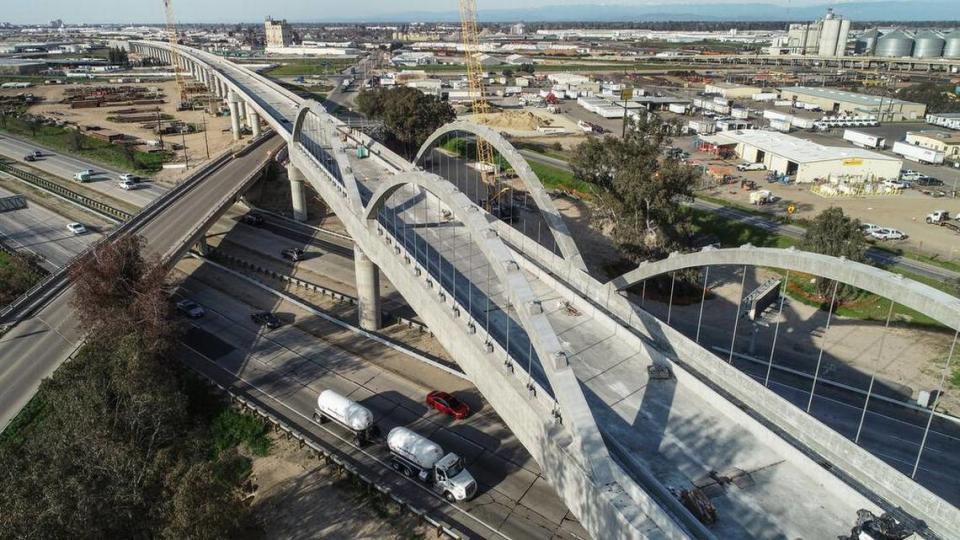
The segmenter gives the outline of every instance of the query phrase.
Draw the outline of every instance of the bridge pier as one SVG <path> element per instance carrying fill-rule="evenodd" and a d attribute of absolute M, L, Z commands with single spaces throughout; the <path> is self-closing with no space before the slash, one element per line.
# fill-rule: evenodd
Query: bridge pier
<path fill-rule="evenodd" d="M 307 217 L 307 210 L 305 198 L 304 184 L 305 178 L 302 172 L 291 162 L 287 166 L 287 175 L 289 180 L 292 200 L 293 218 L 298 221 L 306 221 Z"/>
<path fill-rule="evenodd" d="M 359 247 L 354 244 L 356 283 L 358 302 L 358 318 L 360 327 L 365 330 L 372 331 L 378 330 L 382 327 L 381 310 L 381 305 L 379 293 L 380 286 L 379 271 L 378 267 L 363 253 Z"/>
<path fill-rule="evenodd" d="M 247 110 L 249 110 L 249 122 L 251 129 L 253 137 L 258 137 L 261 133 L 260 118 L 258 113 L 251 107 Z"/>
<path fill-rule="evenodd" d="M 241 127 L 248 124 L 247 106 L 246 101 L 242 99 L 238 101 L 239 112 L 239 116 L 238 120 L 239 120 Z"/>
<path fill-rule="evenodd" d="M 195 247 L 199 254 L 205 257 L 209 255 L 210 250 L 206 240 L 206 236 L 202 236 L 196 243 Z"/>
<path fill-rule="evenodd" d="M 239 100 L 234 92 L 230 91 L 228 95 L 228 102 L 231 118 L 231 127 L 234 141 L 239 141 L 241 138 L 240 125 Z"/>

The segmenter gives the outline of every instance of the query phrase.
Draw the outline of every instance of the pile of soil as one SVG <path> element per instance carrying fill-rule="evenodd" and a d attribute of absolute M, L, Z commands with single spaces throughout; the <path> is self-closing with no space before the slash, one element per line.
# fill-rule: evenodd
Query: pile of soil
<path fill-rule="evenodd" d="M 515 130 L 522 131 L 533 131 L 540 127 L 550 125 L 550 121 L 540 117 L 530 112 L 506 111 L 497 113 L 489 113 L 481 115 L 477 115 L 475 119 L 478 123 L 494 128 Z"/>

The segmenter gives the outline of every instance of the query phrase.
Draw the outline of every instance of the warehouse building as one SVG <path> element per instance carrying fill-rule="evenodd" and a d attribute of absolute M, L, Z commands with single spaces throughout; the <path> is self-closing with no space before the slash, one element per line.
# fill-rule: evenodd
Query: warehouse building
<path fill-rule="evenodd" d="M 960 134 L 953 133 L 935 130 L 921 130 L 923 131 L 909 132 L 905 133 L 905 140 L 907 143 L 943 153 L 946 159 L 950 161 L 960 161 Z"/>
<path fill-rule="evenodd" d="M 806 87 L 799 86 L 781 89 L 781 99 L 816 105 L 829 114 L 845 113 L 851 115 L 876 116 L 880 122 L 890 122 L 913 121 L 924 119 L 926 110 L 926 104 L 910 102 L 893 98 L 862 94 L 829 88 Z"/>
<path fill-rule="evenodd" d="M 704 94 L 717 95 L 727 99 L 743 99 L 752 98 L 752 96 L 764 92 L 760 87 L 727 83 L 718 82 L 705 85 Z"/>
<path fill-rule="evenodd" d="M 9 75 L 30 75 L 38 73 L 47 68 L 47 62 L 41 61 L 20 59 L 18 58 L 0 58 L 0 74 Z"/>
<path fill-rule="evenodd" d="M 954 130 L 960 130 L 960 113 L 939 113 L 935 114 L 930 114 L 926 115 L 926 121 L 930 124 Z"/>
<path fill-rule="evenodd" d="M 745 161 L 764 164 L 768 170 L 792 176 L 797 183 L 807 183 L 823 180 L 863 181 L 899 178 L 903 161 L 886 155 L 858 148 L 825 146 L 775 131 L 759 130 L 741 131 L 729 131 L 701 137 L 698 145 L 700 149 L 721 154 L 733 153 Z"/>

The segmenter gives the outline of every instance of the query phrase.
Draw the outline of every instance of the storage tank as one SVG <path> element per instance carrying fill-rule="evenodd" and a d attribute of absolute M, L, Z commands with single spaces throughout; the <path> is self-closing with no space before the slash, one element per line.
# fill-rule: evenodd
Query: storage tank
<path fill-rule="evenodd" d="M 956 29 L 944 36 L 945 42 L 943 53 L 943 58 L 954 59 L 960 59 L 960 29 Z"/>
<path fill-rule="evenodd" d="M 423 469 L 430 469 L 445 455 L 440 446 L 428 439 L 404 427 L 395 427 L 387 435 L 387 445 L 390 450 L 413 462 Z"/>
<path fill-rule="evenodd" d="M 855 53 L 867 56 L 872 56 L 875 54 L 878 40 L 882 35 L 877 29 L 871 29 L 859 36 L 856 41 L 855 46 Z"/>
<path fill-rule="evenodd" d="M 850 20 L 842 19 L 836 44 L 836 51 L 835 55 L 839 57 L 845 56 L 849 37 L 850 25 Z"/>
<path fill-rule="evenodd" d="M 835 18 L 832 10 L 828 10 L 828 12 L 822 23 L 818 46 L 818 56 L 823 56 L 827 57 L 834 56 L 836 52 L 838 39 L 840 33 L 842 21 Z"/>
<path fill-rule="evenodd" d="M 373 415 L 368 409 L 332 390 L 327 389 L 320 393 L 317 400 L 317 408 L 326 415 L 333 418 L 350 429 L 360 431 L 370 428 L 373 424 Z"/>
<path fill-rule="evenodd" d="M 915 38 L 915 43 L 913 53 L 913 57 L 918 58 L 938 58 L 942 56 L 945 45 L 945 40 L 941 34 L 932 30 L 926 30 L 917 34 Z"/>
<path fill-rule="evenodd" d="M 876 56 L 883 57 L 908 57 L 912 55 L 914 44 L 914 38 L 909 34 L 899 29 L 882 36 L 878 39 L 877 44 Z"/>

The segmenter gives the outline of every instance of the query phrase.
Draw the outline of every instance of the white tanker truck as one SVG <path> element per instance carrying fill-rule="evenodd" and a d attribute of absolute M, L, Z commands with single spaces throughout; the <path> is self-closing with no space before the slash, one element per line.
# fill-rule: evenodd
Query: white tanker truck
<path fill-rule="evenodd" d="M 371 411 L 337 392 L 328 389 L 319 394 L 316 407 L 313 416 L 314 421 L 322 424 L 330 420 L 351 432 L 354 437 L 354 442 L 357 446 L 361 446 L 380 436 L 379 428 L 374 423 Z"/>
<path fill-rule="evenodd" d="M 387 434 L 387 445 L 391 453 L 392 466 L 397 471 L 411 477 L 415 476 L 421 481 L 431 485 L 449 501 L 463 501 L 471 498 L 476 494 L 477 485 L 471 474 L 464 468 L 462 459 L 454 453 L 445 453 L 439 445 L 420 435 L 404 427 L 395 427 Z"/>

